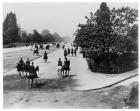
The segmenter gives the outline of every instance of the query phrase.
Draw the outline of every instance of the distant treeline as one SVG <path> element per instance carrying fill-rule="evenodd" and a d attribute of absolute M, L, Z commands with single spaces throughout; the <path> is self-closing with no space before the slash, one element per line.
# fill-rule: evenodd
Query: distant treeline
<path fill-rule="evenodd" d="M 40 33 L 36 30 L 33 30 L 33 33 L 28 33 L 20 28 L 20 27 L 17 23 L 17 21 L 15 13 L 11 12 L 9 13 L 8 13 L 3 23 L 3 45 L 10 44 L 18 42 L 19 44 L 19 42 L 24 43 L 34 43 L 34 42 L 36 43 L 51 42 L 65 41 L 65 38 L 61 37 L 58 33 L 51 34 L 48 30 L 43 30 L 42 33 Z"/>

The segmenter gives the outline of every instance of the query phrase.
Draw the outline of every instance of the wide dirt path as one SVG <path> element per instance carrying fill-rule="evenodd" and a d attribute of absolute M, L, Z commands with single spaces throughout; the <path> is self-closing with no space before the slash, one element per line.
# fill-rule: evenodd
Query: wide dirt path
<path fill-rule="evenodd" d="M 75 80 L 75 84 L 73 88 L 75 90 L 83 90 L 98 89 L 112 85 L 125 79 L 135 76 L 136 80 L 139 78 L 137 78 L 138 70 L 136 69 L 134 70 L 126 73 L 120 74 L 104 74 L 92 72 L 89 69 L 87 64 L 86 59 L 83 59 L 81 54 L 77 53 L 79 54 L 76 56 L 68 56 L 68 58 L 71 62 L 71 69 L 70 74 L 73 80 Z M 48 53 L 48 58 L 49 58 L 47 63 L 44 62 L 43 57 L 42 57 L 38 59 L 34 60 L 35 65 L 39 65 L 40 69 L 40 70 L 38 73 L 38 75 L 41 82 L 41 79 L 58 79 L 57 72 L 57 64 L 58 58 L 62 58 L 62 61 L 64 61 L 63 51 L 64 50 L 60 49 L 56 51 L 49 54 Z M 16 69 L 13 70 L 5 74 L 6 75 L 10 75 L 17 74 L 17 73 Z"/>

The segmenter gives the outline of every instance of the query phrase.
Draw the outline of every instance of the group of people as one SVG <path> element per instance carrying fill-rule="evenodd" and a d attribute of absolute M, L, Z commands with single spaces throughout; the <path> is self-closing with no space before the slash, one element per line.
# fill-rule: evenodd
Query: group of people
<path fill-rule="evenodd" d="M 26 76 L 26 77 L 32 75 L 34 75 L 34 77 L 37 77 L 37 71 L 39 71 L 39 66 L 34 67 L 36 66 L 34 66 L 34 62 L 30 63 L 30 61 L 28 58 L 25 63 L 21 57 L 20 60 L 18 64 L 17 65 L 17 71 L 18 71 L 20 76 L 24 75 L 25 72 Z M 70 67 L 70 61 L 66 58 L 68 57 L 66 56 L 71 54 L 72 56 L 74 55 L 76 56 L 78 48 L 76 47 L 72 47 L 74 48 L 69 49 L 71 48 L 64 49 L 64 55 L 65 59 L 63 63 L 60 57 L 58 61 L 58 70 L 60 71 L 60 75 L 62 76 L 69 75 Z M 48 58 L 48 55 L 46 50 L 44 53 L 43 60 L 44 58 L 44 62 L 47 62 Z M 39 47 L 35 46 L 36 49 L 39 49 L 37 48 Z"/>
<path fill-rule="evenodd" d="M 66 56 L 63 64 L 61 58 L 59 58 L 58 63 L 58 77 L 59 75 L 63 77 L 69 75 L 70 67 L 70 62 L 67 58 Z"/>
<path fill-rule="evenodd" d="M 18 71 L 20 76 L 22 76 L 23 73 L 23 76 L 25 71 L 26 77 L 29 76 L 37 77 L 37 71 L 39 71 L 39 66 L 36 66 L 35 68 L 34 63 L 33 61 L 30 65 L 30 61 L 28 58 L 26 62 L 25 63 L 21 57 L 20 60 L 17 65 L 17 71 Z"/>
<path fill-rule="evenodd" d="M 64 50 L 64 54 L 65 58 L 66 56 L 71 54 L 72 56 L 75 55 L 76 57 L 78 48 L 77 47 L 75 48 L 70 48 L 72 49 L 69 48 Z"/>

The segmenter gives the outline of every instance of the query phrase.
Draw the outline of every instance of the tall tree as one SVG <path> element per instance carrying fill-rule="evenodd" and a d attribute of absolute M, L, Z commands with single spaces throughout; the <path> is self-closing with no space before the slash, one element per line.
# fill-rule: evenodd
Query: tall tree
<path fill-rule="evenodd" d="M 20 38 L 18 34 L 19 29 L 17 25 L 17 21 L 16 16 L 15 14 L 11 12 L 12 13 L 7 14 L 7 15 L 3 23 L 3 43 L 6 44 L 10 43 L 17 42 L 21 39 Z"/>

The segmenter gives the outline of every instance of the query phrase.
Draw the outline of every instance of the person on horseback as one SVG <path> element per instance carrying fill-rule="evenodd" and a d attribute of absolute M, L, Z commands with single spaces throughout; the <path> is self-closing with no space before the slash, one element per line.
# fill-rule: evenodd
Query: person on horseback
<path fill-rule="evenodd" d="M 62 62 L 60 57 L 59 59 L 58 64 L 58 66 L 62 66 Z"/>
<path fill-rule="evenodd" d="M 29 57 L 26 62 L 29 66 L 30 64 Z"/>
<path fill-rule="evenodd" d="M 47 62 L 48 56 L 46 51 L 45 50 L 44 56 L 43 60 L 44 58 L 44 62 Z"/>
<path fill-rule="evenodd" d="M 29 76 L 27 76 L 28 80 L 28 86 L 31 79 L 31 87 L 32 87 L 34 79 L 36 79 L 36 86 L 37 84 L 37 80 L 38 76 L 37 75 L 37 71 L 39 71 L 39 66 L 36 66 L 36 69 L 34 66 L 34 62 L 32 62 L 32 66 L 31 64 L 29 71 Z"/>
<path fill-rule="evenodd" d="M 23 72 L 24 75 L 24 62 L 21 56 L 19 63 L 17 65 L 17 71 L 19 72 L 19 76 L 21 76 Z"/>
<path fill-rule="evenodd" d="M 21 56 L 19 63 L 21 64 L 25 63 L 24 62 Z"/>
<path fill-rule="evenodd" d="M 32 76 L 35 70 L 34 63 L 33 61 L 30 67 L 30 71 L 29 71 Z"/>
<path fill-rule="evenodd" d="M 30 62 L 27 61 L 24 66 L 24 70 L 27 78 L 27 76 L 28 72 L 29 74 L 30 66 Z"/>
<path fill-rule="evenodd" d="M 65 58 L 67 55 L 67 50 L 65 48 L 64 53 Z"/>
<path fill-rule="evenodd" d="M 62 76 L 62 63 L 61 58 L 59 58 L 57 68 L 57 72 L 58 76 Z"/>
<path fill-rule="evenodd" d="M 68 58 L 66 57 L 64 62 L 64 66 L 66 71 L 64 72 L 68 75 L 69 75 L 70 65 L 70 61 L 66 59 Z"/>

